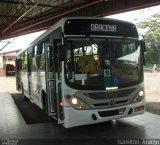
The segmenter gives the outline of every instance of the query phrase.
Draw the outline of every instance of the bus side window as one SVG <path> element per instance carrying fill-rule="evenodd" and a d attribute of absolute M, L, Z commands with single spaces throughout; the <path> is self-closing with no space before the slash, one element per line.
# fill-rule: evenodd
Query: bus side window
<path fill-rule="evenodd" d="M 37 47 L 38 46 L 34 46 L 33 48 L 32 55 L 32 69 L 35 70 L 37 69 L 36 59 Z"/>
<path fill-rule="evenodd" d="M 21 57 L 22 59 L 22 70 L 24 70 L 24 52 L 23 52 Z"/>
<path fill-rule="evenodd" d="M 41 70 L 45 70 L 45 54 L 43 44 L 42 42 L 38 44 L 37 49 L 36 56 L 36 60 L 37 68 Z"/>
<path fill-rule="evenodd" d="M 22 59 L 22 55 L 20 55 L 19 59 L 18 57 L 19 61 L 19 65 L 18 63 L 19 67 L 18 65 L 20 71 L 21 69 L 22 71 L 22 61 L 23 63 Z"/>
<path fill-rule="evenodd" d="M 47 49 L 47 55 L 46 53 L 47 57 L 47 64 L 46 64 L 48 71 L 48 77 L 50 78 L 54 78 L 55 76 L 55 61 L 54 57 L 55 59 L 54 53 L 53 46 L 48 46 Z"/>
<path fill-rule="evenodd" d="M 26 70 L 27 68 L 27 52 L 26 50 L 23 54 L 22 59 L 22 70 Z"/>
<path fill-rule="evenodd" d="M 44 50 L 42 54 L 41 53 L 40 64 L 40 68 L 41 70 L 45 70 L 45 55 Z"/>

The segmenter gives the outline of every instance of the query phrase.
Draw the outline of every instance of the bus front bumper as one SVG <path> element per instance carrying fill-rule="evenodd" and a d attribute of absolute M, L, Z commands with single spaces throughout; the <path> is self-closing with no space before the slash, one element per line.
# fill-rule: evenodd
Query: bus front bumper
<path fill-rule="evenodd" d="M 123 106 L 116 107 L 112 108 L 99 109 L 83 110 L 77 110 L 71 107 L 64 107 L 64 124 L 63 124 L 65 128 L 67 128 L 84 125 L 98 123 L 113 120 L 128 117 L 136 115 L 143 114 L 145 110 L 145 104 L 144 99 L 143 101 L 136 103 Z"/>

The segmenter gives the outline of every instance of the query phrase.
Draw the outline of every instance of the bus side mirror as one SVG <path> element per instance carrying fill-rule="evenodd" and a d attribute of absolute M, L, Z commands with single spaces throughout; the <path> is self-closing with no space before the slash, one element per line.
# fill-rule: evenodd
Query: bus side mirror
<path fill-rule="evenodd" d="M 59 44 L 58 47 L 58 53 L 59 61 L 64 61 L 65 55 L 64 46 L 61 44 Z"/>
<path fill-rule="evenodd" d="M 145 55 L 144 54 L 146 51 L 145 41 L 144 40 L 140 40 L 140 46 L 142 51 L 143 61 L 143 65 L 145 65 Z"/>
<path fill-rule="evenodd" d="M 145 41 L 144 40 L 140 40 L 140 45 L 143 52 L 147 52 L 146 51 Z"/>

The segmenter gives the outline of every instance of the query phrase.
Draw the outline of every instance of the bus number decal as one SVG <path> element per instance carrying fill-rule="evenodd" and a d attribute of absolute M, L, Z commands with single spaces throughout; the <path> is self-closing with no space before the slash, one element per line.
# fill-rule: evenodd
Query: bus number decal
<path fill-rule="evenodd" d="M 110 69 L 105 69 L 104 72 L 104 77 L 106 77 L 110 76 Z"/>
<path fill-rule="evenodd" d="M 105 87 L 109 87 L 111 84 L 111 76 L 110 69 L 104 69 L 104 83 Z"/>

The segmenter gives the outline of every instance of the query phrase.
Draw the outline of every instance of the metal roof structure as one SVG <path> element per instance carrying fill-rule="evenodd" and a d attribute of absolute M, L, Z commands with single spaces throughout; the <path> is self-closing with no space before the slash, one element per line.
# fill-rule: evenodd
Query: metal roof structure
<path fill-rule="evenodd" d="M 0 0 L 0 40 L 1 40 L 22 35 L 39 31 L 44 30 L 49 28 L 58 20 L 63 17 L 70 16 L 98 16 L 100 17 L 118 13 L 123 12 L 144 8 L 157 5 L 160 5 L 160 0 Z"/>

